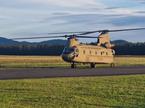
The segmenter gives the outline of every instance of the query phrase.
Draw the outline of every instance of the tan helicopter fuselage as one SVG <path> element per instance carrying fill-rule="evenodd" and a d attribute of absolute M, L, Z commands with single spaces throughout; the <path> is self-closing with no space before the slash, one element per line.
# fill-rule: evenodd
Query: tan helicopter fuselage
<path fill-rule="evenodd" d="M 78 45 L 75 47 L 78 52 L 77 51 L 73 53 L 75 53 L 73 59 L 72 59 L 69 61 L 67 62 L 71 62 L 84 63 L 94 63 L 98 64 L 103 63 L 112 63 L 114 62 L 114 58 L 113 54 L 112 49 L 107 49 L 99 46 L 87 45 L 79 44 L 81 45 Z"/>
<path fill-rule="evenodd" d="M 76 38 L 74 38 L 68 39 L 67 47 L 65 48 L 63 53 L 62 55 L 62 59 L 67 62 L 74 63 L 85 63 L 83 64 L 87 63 L 100 64 L 112 64 L 114 61 L 114 50 L 112 50 L 110 46 L 111 46 L 110 41 L 108 36 L 100 35 L 100 38 L 98 39 L 99 43 L 98 41 L 97 45 L 92 45 L 80 44 Z M 100 45 L 102 44 L 106 45 L 104 46 Z M 102 36 L 104 37 L 106 38 L 102 38 Z"/>

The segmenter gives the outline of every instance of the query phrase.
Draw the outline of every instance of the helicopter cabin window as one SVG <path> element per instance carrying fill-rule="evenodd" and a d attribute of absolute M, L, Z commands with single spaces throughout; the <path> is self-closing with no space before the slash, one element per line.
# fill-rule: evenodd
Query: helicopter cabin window
<path fill-rule="evenodd" d="M 97 56 L 97 51 L 95 53 Z"/>
<path fill-rule="evenodd" d="M 83 50 L 83 54 L 85 54 L 85 50 Z"/>
<path fill-rule="evenodd" d="M 92 53 L 90 50 L 90 55 Z"/>

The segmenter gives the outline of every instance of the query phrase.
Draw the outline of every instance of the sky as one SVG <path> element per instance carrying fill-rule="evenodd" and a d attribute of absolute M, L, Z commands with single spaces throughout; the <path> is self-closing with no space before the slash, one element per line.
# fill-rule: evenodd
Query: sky
<path fill-rule="evenodd" d="M 82 31 L 106 29 L 121 29 L 128 28 L 145 27 L 145 0 L 8 0 L 0 0 L 0 35 L 1 37 L 12 38 L 20 37 L 41 36 L 45 36 L 48 34 L 46 33 L 55 32 Z M 145 42 L 145 30 L 140 30 L 142 31 L 132 31 L 124 32 L 110 33 L 111 37 L 112 40 L 121 39 L 127 40 L 133 42 Z M 95 40 L 84 39 L 81 41 L 93 41 Z M 41 40 L 36 40 L 39 41 Z"/>

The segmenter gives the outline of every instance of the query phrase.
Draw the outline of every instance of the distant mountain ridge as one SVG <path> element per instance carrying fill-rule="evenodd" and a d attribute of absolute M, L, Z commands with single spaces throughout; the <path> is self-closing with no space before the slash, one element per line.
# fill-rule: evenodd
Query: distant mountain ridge
<path fill-rule="evenodd" d="M 14 40 L 1 37 L 0 38 L 0 45 L 16 45 L 20 43 L 16 41 L 14 41 Z"/>
<path fill-rule="evenodd" d="M 29 42 L 25 41 L 21 42 L 15 41 L 14 40 L 1 37 L 0 38 L 0 45 L 7 45 L 5 46 L 14 45 L 27 45 L 32 44 L 30 45 L 34 44 L 49 45 L 49 46 L 58 45 L 63 45 L 63 47 L 66 43 L 66 40 L 58 39 L 50 40 L 39 42 Z M 129 42 L 125 40 L 113 40 L 115 41 L 111 41 L 111 43 L 117 45 L 122 45 L 130 43 Z"/>
<path fill-rule="evenodd" d="M 110 42 L 115 45 L 123 45 L 131 43 L 125 40 L 115 40 Z"/>
<path fill-rule="evenodd" d="M 57 39 L 45 41 L 39 42 L 33 42 L 21 41 L 23 42 L 14 41 L 14 40 L 1 37 L 0 38 L 0 45 L 4 45 L 8 46 L 13 45 L 21 45 L 34 44 L 42 44 L 43 46 L 43 44 L 51 46 L 56 45 L 65 45 L 66 41 L 66 40 Z"/>
<path fill-rule="evenodd" d="M 65 45 L 66 44 L 66 40 L 58 39 L 54 39 L 56 40 L 51 40 L 39 42 L 38 44 L 46 44 L 51 46 L 54 45 Z"/>

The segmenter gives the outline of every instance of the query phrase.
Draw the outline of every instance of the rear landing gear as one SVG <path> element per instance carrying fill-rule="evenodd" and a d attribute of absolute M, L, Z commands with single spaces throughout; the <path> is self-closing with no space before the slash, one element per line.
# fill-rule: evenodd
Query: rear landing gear
<path fill-rule="evenodd" d="M 76 64 L 73 62 L 71 65 L 72 70 L 74 68 L 76 68 Z"/>
<path fill-rule="evenodd" d="M 91 68 L 95 68 L 95 63 L 91 63 L 90 66 Z"/>

